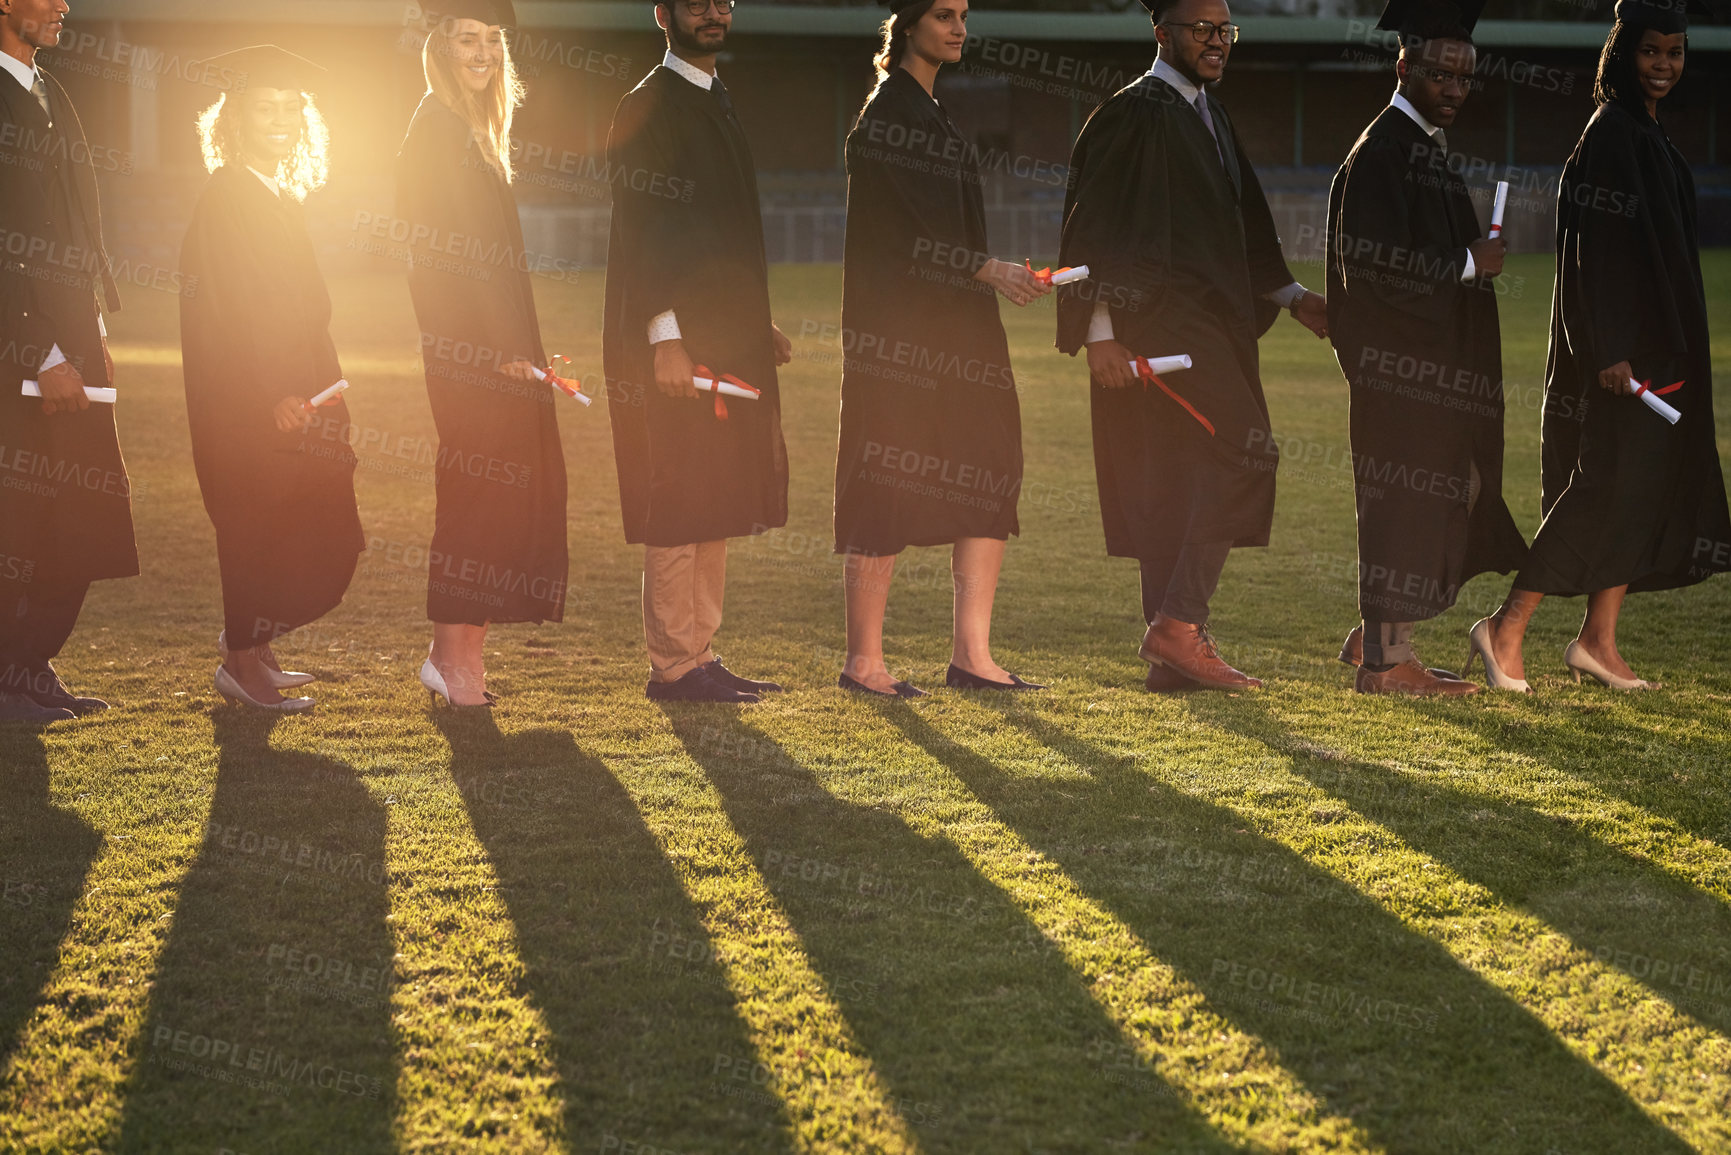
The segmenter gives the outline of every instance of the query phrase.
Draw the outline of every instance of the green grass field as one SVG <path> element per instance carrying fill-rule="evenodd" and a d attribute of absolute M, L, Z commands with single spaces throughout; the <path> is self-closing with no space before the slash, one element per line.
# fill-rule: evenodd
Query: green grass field
<path fill-rule="evenodd" d="M 787 266 L 773 276 L 778 317 L 800 354 L 783 376 L 793 487 L 789 530 L 735 546 L 720 650 L 734 668 L 794 689 L 743 711 L 645 701 L 637 552 L 622 545 L 605 412 L 561 410 L 571 481 L 572 596 L 563 626 L 499 628 L 490 645 L 496 718 L 432 713 L 415 677 L 429 637 L 421 602 L 434 503 L 424 448 L 433 438 L 406 289 L 388 277 L 337 280 L 337 332 L 362 440 L 358 489 L 371 547 L 343 608 L 277 646 L 285 665 L 319 672 L 314 715 L 275 722 L 222 705 L 211 689 L 220 606 L 213 540 L 190 465 L 172 296 L 136 291 L 113 326 L 144 576 L 98 586 L 59 666 L 70 684 L 118 708 L 43 732 L 0 730 L 0 1151 L 200 1152 L 567 1151 L 652 1155 L 759 1151 L 1644 1153 L 1731 1150 L 1731 584 L 1631 599 L 1622 649 L 1663 692 L 1631 697 L 1566 680 L 1560 657 L 1581 603 L 1548 603 L 1529 638 L 1534 699 L 1484 695 L 1462 702 L 1359 699 L 1333 655 L 1356 613 L 1344 387 L 1328 349 L 1285 319 L 1263 343 L 1265 381 L 1286 454 L 1272 548 L 1236 552 L 1214 605 L 1225 656 L 1269 681 L 1261 694 L 1146 695 L 1134 565 L 1103 557 L 1081 367 L 1051 350 L 1050 307 L 1009 317 L 1024 405 L 1028 480 L 997 606 L 998 658 L 1053 692 L 1009 701 L 941 692 L 912 707 L 862 702 L 833 688 L 843 655 L 840 567 L 828 551 L 837 401 L 839 269 Z M 1551 262 L 1525 257 L 1507 275 L 1508 495 L 1524 531 L 1537 527 L 1539 415 Z M 892 595 L 887 647 L 896 672 L 937 687 L 949 652 L 946 554 L 914 550 Z M 597 372 L 601 281 L 540 286 L 548 344 Z M 1431 663 L 1458 666 L 1468 624 L 1497 604 L 1507 579 L 1487 576 L 1418 638 Z M 1715 328 L 1731 326 L 1731 255 L 1709 263 Z"/>

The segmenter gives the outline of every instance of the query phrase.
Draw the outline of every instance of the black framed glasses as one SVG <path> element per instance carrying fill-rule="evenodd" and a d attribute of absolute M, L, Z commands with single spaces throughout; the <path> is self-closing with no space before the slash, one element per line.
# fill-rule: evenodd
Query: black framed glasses
<path fill-rule="evenodd" d="M 712 6 L 724 14 L 729 14 L 735 8 L 735 0 L 682 0 L 684 9 L 693 16 L 700 17 L 706 14 Z"/>
<path fill-rule="evenodd" d="M 1169 23 L 1163 25 L 1169 28 L 1184 28 L 1189 30 L 1196 41 L 1205 44 L 1210 43 L 1217 32 L 1225 44 L 1233 44 L 1237 42 L 1241 29 L 1239 25 L 1228 23 L 1218 25 L 1207 21 L 1199 21 L 1194 23 L 1185 24 Z"/>

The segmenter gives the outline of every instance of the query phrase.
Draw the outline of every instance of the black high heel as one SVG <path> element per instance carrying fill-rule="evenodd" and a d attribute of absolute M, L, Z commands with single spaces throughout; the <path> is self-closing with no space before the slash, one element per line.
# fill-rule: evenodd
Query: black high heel
<path fill-rule="evenodd" d="M 1046 690 L 1047 686 L 1028 682 L 1012 673 L 1009 682 L 1003 683 L 982 678 L 951 663 L 946 671 L 946 687 L 953 689 L 964 690 L 1027 691 Z"/>
<path fill-rule="evenodd" d="M 891 692 L 877 691 L 843 673 L 839 677 L 838 686 L 843 689 L 855 693 L 879 697 L 889 697 L 909 699 L 929 696 L 928 692 L 913 686 L 905 681 L 894 682 Z"/>

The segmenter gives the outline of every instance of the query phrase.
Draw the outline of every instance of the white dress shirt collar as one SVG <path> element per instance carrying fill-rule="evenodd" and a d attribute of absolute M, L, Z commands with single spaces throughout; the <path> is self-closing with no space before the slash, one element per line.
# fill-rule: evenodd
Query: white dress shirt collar
<path fill-rule="evenodd" d="M 1194 105 L 1200 90 L 1197 86 L 1163 58 L 1157 58 L 1149 74 L 1167 83 L 1177 90 L 1186 102 Z"/>
<path fill-rule="evenodd" d="M 0 67 L 4 67 L 27 91 L 32 91 L 38 75 L 35 69 L 25 64 L 9 54 L 4 52 L 0 52 Z"/>
<path fill-rule="evenodd" d="M 710 90 L 713 85 L 714 77 L 679 57 L 670 50 L 665 53 L 662 65 L 701 89 Z"/>
<path fill-rule="evenodd" d="M 1390 106 L 1400 110 L 1416 123 L 1426 135 L 1434 139 L 1443 130 L 1438 126 L 1433 125 L 1424 118 L 1405 96 L 1397 91 L 1390 101 Z"/>
<path fill-rule="evenodd" d="M 280 198 L 281 194 L 280 183 L 275 177 L 268 175 L 248 165 L 247 170 L 260 180 L 272 193 Z"/>

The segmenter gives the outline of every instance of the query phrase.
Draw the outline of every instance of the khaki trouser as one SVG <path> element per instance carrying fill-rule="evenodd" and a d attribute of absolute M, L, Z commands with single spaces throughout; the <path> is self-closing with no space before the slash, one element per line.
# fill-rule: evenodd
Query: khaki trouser
<path fill-rule="evenodd" d="M 652 682 L 677 681 L 697 667 L 715 659 L 710 644 L 722 621 L 726 563 L 726 540 L 669 547 L 645 546 L 643 590 L 643 615 Z"/>

